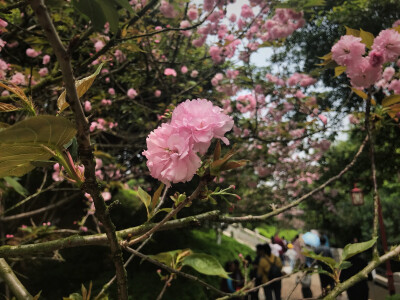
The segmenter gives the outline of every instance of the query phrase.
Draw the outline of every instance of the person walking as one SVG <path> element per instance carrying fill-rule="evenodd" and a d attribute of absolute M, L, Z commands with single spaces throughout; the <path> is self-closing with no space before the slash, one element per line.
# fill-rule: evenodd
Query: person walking
<path fill-rule="evenodd" d="M 271 249 L 268 243 L 257 247 L 257 253 L 260 258 L 258 266 L 258 276 L 261 277 L 261 282 L 265 283 L 271 280 L 282 276 L 282 263 L 279 257 L 275 256 L 271 253 Z M 273 300 L 273 293 L 276 300 L 281 300 L 281 280 L 280 280 L 264 287 L 264 291 L 266 300 Z"/>

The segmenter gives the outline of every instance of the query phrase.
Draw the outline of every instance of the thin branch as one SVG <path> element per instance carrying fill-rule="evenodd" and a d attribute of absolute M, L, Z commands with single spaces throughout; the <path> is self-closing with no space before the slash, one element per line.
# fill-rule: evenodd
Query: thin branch
<path fill-rule="evenodd" d="M 231 294 L 221 291 L 213 286 L 203 281 L 197 277 L 172 268 L 149 257 L 129 247 L 126 247 L 125 250 L 136 255 L 145 260 L 157 266 L 166 270 L 167 271 L 192 280 L 217 293 L 224 296 Z"/>
<path fill-rule="evenodd" d="M 42 185 L 38 190 L 38 191 L 31 195 L 20 201 L 15 205 L 11 207 L 4 211 L 4 212 L 0 217 L 12 210 L 19 207 L 24 204 L 30 200 L 47 191 L 51 190 L 60 183 L 57 182 L 55 182 L 46 188 L 44 190 Z"/>
<path fill-rule="evenodd" d="M 361 154 L 368 140 L 368 135 L 359 147 L 358 151 L 351 162 L 338 174 L 330 178 L 325 182 L 318 187 L 289 204 L 282 207 L 274 210 L 266 214 L 257 216 L 251 216 L 253 215 L 238 217 L 226 217 L 224 216 L 220 218 L 221 221 L 229 223 L 239 222 L 260 221 L 264 220 L 271 217 L 279 214 L 289 209 L 298 205 L 305 200 L 314 194 L 322 190 L 331 183 L 338 179 L 350 169 L 354 165 L 358 158 Z"/>
<path fill-rule="evenodd" d="M 96 210 L 96 214 L 103 225 L 110 244 L 111 253 L 116 271 L 118 286 L 118 298 L 124 300 L 128 300 L 127 282 L 126 271 L 123 265 L 122 251 L 119 245 L 115 231 L 115 227 L 111 220 L 107 207 L 101 195 L 98 183 L 97 182 L 95 172 L 95 164 L 92 146 L 90 139 L 89 123 L 85 115 L 76 90 L 74 76 L 69 55 L 67 51 L 62 43 L 43 0 L 30 0 L 30 4 L 52 47 L 59 63 L 66 89 L 67 97 L 67 101 L 74 113 L 77 130 L 77 140 L 79 148 L 79 156 L 85 168 L 84 177 L 85 175 L 85 181 L 82 186 L 83 190 L 92 196 Z"/>
<path fill-rule="evenodd" d="M 168 279 L 165 283 L 161 291 L 156 300 L 161 300 L 167 288 L 170 284 L 174 277 L 172 274 L 171 274 Z"/>
<path fill-rule="evenodd" d="M 111 280 L 104 285 L 102 289 L 99 293 L 95 298 L 95 300 L 100 299 L 100 298 L 108 289 L 113 283 L 115 281 L 116 277 L 115 275 Z M 169 188 L 170 187 L 165 187 L 163 194 L 160 201 L 156 207 L 155 206 L 154 213 L 158 211 L 163 204 L 165 200 L 166 195 Z M 142 242 L 140 246 L 136 249 L 136 251 L 140 251 L 150 240 L 152 238 L 153 234 L 151 234 L 147 239 Z M 126 268 L 136 255 L 132 253 L 130 257 L 125 261 L 124 267 Z"/>
<path fill-rule="evenodd" d="M 68 197 L 56 203 L 31 211 L 15 215 L 3 217 L 0 217 L 0 222 L 7 222 L 16 220 L 33 216 L 34 215 L 39 214 L 44 212 L 58 207 L 65 204 L 71 200 L 82 194 L 78 193 L 80 194 L 75 194 Z"/>
<path fill-rule="evenodd" d="M 183 201 L 174 209 L 166 215 L 162 221 L 161 221 L 147 232 L 141 236 L 128 242 L 123 243 L 123 246 L 129 245 L 130 246 L 149 237 L 152 234 L 158 230 L 169 220 L 173 217 L 182 209 L 188 204 L 198 197 L 203 188 L 206 184 L 207 180 L 206 179 L 202 179 L 197 187 L 193 193 Z"/>
<path fill-rule="evenodd" d="M 273 283 L 281 280 L 285 278 L 289 277 L 294 274 L 285 274 L 285 275 L 275 278 L 267 282 L 252 288 L 247 290 L 241 290 L 237 292 L 227 295 L 221 298 L 216 299 L 219 300 L 224 300 L 233 298 L 238 297 L 244 296 L 252 292 L 258 291 L 259 289 L 272 284 Z"/>
<path fill-rule="evenodd" d="M 12 292 L 18 300 L 28 300 L 33 298 L 30 294 L 25 288 L 16 276 L 9 265 L 8 264 L 3 258 L 0 258 L 0 276 L 11 290 Z"/>

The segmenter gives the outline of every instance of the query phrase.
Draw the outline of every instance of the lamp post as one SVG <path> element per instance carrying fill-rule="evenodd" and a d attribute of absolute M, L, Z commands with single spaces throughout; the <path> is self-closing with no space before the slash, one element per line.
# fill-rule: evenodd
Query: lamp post
<path fill-rule="evenodd" d="M 383 220 L 382 209 L 379 195 L 377 195 L 378 209 L 378 218 L 383 249 L 385 253 L 388 251 L 388 247 L 387 242 L 386 233 Z M 356 184 L 354 184 L 354 188 L 351 191 L 352 204 L 355 206 L 360 206 L 364 204 L 364 198 L 363 193 L 361 189 L 357 188 Z M 396 294 L 395 293 L 394 281 L 393 274 L 391 267 L 390 260 L 386 260 L 386 273 L 388 281 L 388 290 L 390 295 Z"/>

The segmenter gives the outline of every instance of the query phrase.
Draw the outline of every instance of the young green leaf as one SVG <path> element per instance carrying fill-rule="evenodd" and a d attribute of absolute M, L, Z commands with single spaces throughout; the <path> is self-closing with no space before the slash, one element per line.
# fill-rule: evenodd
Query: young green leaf
<path fill-rule="evenodd" d="M 151 196 L 145 191 L 140 187 L 138 189 L 138 196 L 145 206 L 148 214 L 149 216 L 149 207 L 151 203 Z"/>
<path fill-rule="evenodd" d="M 400 103 L 400 95 L 394 94 L 396 95 L 392 95 L 384 98 L 382 102 L 382 106 L 385 107 L 391 106 L 391 105 L 395 104 Z"/>
<path fill-rule="evenodd" d="M 32 170 L 35 166 L 31 162 L 46 160 L 50 159 L 53 155 L 48 149 L 62 151 L 64 145 L 75 136 L 76 132 L 75 126 L 65 118 L 52 116 L 43 115 L 26 119 L 15 124 L 1 131 L 0 132 L 0 178 L 7 176 L 21 176 Z"/>
<path fill-rule="evenodd" d="M 342 73 L 346 71 L 346 66 L 337 66 L 339 67 L 335 67 L 335 77 L 337 77 L 341 75 Z"/>
<path fill-rule="evenodd" d="M 358 254 L 367 250 L 373 246 L 376 243 L 377 239 L 378 238 L 375 238 L 368 241 L 359 243 L 350 244 L 346 245 L 344 249 L 343 248 L 342 259 L 340 260 L 344 261 L 347 260 L 352 257 Z"/>
<path fill-rule="evenodd" d="M 315 253 L 312 251 L 306 250 L 301 253 L 305 256 L 313 259 L 318 260 L 324 263 L 328 266 L 329 266 L 333 271 L 336 265 L 336 261 L 332 258 L 330 257 L 326 257 Z"/>
<path fill-rule="evenodd" d="M 355 88 L 351 88 L 354 93 L 360 97 L 365 100 L 368 99 L 368 95 L 364 92 L 361 90 Z"/>
<path fill-rule="evenodd" d="M 14 178 L 6 176 L 4 179 L 15 191 L 24 197 L 25 197 L 28 195 L 28 191 Z"/>
<path fill-rule="evenodd" d="M 89 89 L 93 83 L 95 79 L 99 74 L 104 63 L 101 63 L 95 72 L 91 75 L 75 82 L 75 85 L 78 95 L 79 98 L 85 94 Z M 61 112 L 69 106 L 69 105 L 66 101 L 66 91 L 64 90 L 59 97 L 57 101 L 57 105 L 60 112 Z"/>
<path fill-rule="evenodd" d="M 360 30 L 360 36 L 362 40 L 362 43 L 364 43 L 368 49 L 371 49 L 374 39 L 374 35 L 372 33 L 365 31 L 361 29 Z"/>
<path fill-rule="evenodd" d="M 225 278 L 229 277 L 227 273 L 221 265 L 216 258 L 210 255 L 202 253 L 194 253 L 185 257 L 182 261 L 182 265 L 191 267 L 200 273 L 208 275 L 214 275 L 219 276 Z"/>
<path fill-rule="evenodd" d="M 154 194 L 152 198 L 151 205 L 151 209 L 153 212 L 158 202 L 161 195 L 163 189 L 165 185 L 163 184 L 165 183 L 161 183 L 161 184 L 158 188 Z"/>

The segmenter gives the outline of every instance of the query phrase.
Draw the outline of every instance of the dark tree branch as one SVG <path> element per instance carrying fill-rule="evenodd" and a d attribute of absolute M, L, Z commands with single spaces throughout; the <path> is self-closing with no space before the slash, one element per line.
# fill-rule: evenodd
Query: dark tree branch
<path fill-rule="evenodd" d="M 59 63 L 66 88 L 67 97 L 67 101 L 74 113 L 77 130 L 77 140 L 79 147 L 79 156 L 85 168 L 84 177 L 85 175 L 85 181 L 82 186 L 83 191 L 91 195 L 95 204 L 96 214 L 103 225 L 110 244 L 111 253 L 116 271 L 118 286 L 118 298 L 124 300 L 128 299 L 126 272 L 123 263 L 122 253 L 115 231 L 115 227 L 111 220 L 108 209 L 101 195 L 98 183 L 97 182 L 95 172 L 95 163 L 90 139 L 89 124 L 86 118 L 75 87 L 75 80 L 69 55 L 61 41 L 52 21 L 49 13 L 43 1 L 44 0 L 30 0 L 30 4 L 52 47 Z"/>

